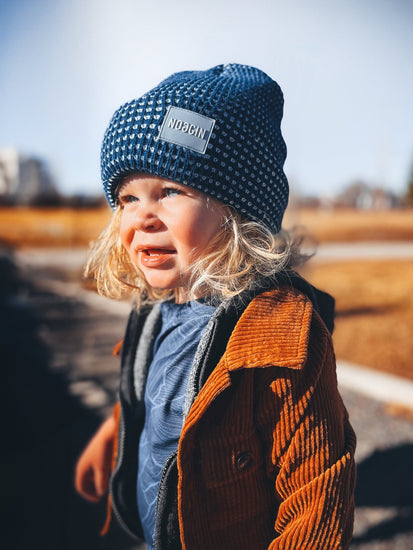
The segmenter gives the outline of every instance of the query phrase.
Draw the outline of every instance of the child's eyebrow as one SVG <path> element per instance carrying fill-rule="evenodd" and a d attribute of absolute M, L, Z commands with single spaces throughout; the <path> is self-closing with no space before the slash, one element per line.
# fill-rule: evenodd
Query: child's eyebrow
<path fill-rule="evenodd" d="M 119 196 L 120 194 L 120 193 L 124 192 L 125 188 L 129 185 L 129 182 L 124 181 L 120 181 L 115 191 L 115 196 Z"/>

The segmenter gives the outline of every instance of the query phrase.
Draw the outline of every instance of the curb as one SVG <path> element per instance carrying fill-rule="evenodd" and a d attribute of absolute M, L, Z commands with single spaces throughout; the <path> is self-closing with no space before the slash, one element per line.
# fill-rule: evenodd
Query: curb
<path fill-rule="evenodd" d="M 337 374 L 339 386 L 349 389 L 377 400 L 389 404 L 396 404 L 413 410 L 413 383 L 411 380 L 385 373 L 366 367 L 343 361 L 337 361 Z"/>

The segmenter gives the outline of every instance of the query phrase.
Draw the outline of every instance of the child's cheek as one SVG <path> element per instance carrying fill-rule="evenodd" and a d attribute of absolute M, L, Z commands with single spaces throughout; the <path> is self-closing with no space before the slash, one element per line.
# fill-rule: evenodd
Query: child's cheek
<path fill-rule="evenodd" d="M 122 215 L 121 222 L 119 230 L 119 235 L 122 245 L 129 251 L 131 244 L 133 240 L 134 232 L 133 226 L 131 223 L 130 216 L 124 211 Z"/>

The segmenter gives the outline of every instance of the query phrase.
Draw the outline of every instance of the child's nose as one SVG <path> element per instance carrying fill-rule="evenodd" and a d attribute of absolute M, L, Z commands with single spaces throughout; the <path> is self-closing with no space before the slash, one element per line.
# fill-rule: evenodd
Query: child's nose
<path fill-rule="evenodd" d="M 140 206 L 136 217 L 135 224 L 136 228 L 142 231 L 156 231 L 162 226 L 162 222 L 159 217 L 155 207 L 151 202 L 143 202 Z"/>

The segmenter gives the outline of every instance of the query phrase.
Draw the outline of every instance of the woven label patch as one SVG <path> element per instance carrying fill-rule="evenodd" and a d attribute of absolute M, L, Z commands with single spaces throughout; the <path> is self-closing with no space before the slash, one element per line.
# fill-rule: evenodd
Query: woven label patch
<path fill-rule="evenodd" d="M 186 109 L 170 106 L 161 127 L 158 139 L 176 144 L 193 150 L 199 153 L 204 154 L 210 139 L 215 122 L 215 120 Z"/>

